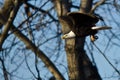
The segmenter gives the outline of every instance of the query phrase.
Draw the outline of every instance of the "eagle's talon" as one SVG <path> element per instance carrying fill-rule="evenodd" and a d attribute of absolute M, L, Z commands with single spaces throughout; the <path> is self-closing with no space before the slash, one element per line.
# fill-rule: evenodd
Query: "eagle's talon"
<path fill-rule="evenodd" d="M 98 36 L 92 35 L 90 35 L 90 38 L 92 42 L 96 41 L 98 38 Z"/>

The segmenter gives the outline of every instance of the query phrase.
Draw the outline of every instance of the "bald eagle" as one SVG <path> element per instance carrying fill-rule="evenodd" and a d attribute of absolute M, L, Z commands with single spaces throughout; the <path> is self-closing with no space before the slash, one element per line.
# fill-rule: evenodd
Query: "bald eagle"
<path fill-rule="evenodd" d="M 70 18 L 70 19 L 72 22 L 73 26 L 70 27 L 71 31 L 68 33 L 62 36 L 63 39 L 68 39 L 76 37 L 85 37 L 89 35 L 90 35 L 91 41 L 95 41 L 98 37 L 94 35 L 98 32 L 98 30 L 112 29 L 110 28 L 112 27 L 103 26 L 105 27 L 98 27 L 94 25 L 99 21 L 98 17 L 85 13 L 75 12 L 71 12 L 66 15 Z"/>

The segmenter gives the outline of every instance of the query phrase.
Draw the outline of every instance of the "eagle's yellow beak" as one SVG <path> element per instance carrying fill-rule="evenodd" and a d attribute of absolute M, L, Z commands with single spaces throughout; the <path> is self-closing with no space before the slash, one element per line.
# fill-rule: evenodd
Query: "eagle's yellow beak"
<path fill-rule="evenodd" d="M 67 34 L 64 35 L 60 38 L 64 39 L 67 39 L 68 35 L 67 37 Z"/>
<path fill-rule="evenodd" d="M 75 38 L 75 36 L 76 36 L 74 32 L 70 31 L 69 33 L 65 34 L 60 38 L 64 39 L 68 39 Z"/>

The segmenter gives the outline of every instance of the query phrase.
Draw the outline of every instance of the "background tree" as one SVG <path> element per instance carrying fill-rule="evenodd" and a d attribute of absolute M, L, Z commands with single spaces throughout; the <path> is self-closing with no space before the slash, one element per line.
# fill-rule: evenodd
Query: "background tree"
<path fill-rule="evenodd" d="M 120 70 L 119 72 L 120 67 L 119 58 L 120 60 L 119 49 L 120 45 L 119 44 L 119 37 L 120 39 L 119 32 L 119 12 L 120 0 L 34 0 L 6 0 L 2 1 L 2 0 L 0 2 L 1 9 L 0 10 L 0 29 L 1 27 L 0 34 L 0 60 L 1 64 L 0 71 L 0 75 L 1 79 L 10 80 L 32 80 L 34 79 L 39 80 L 46 79 L 46 80 L 50 79 L 54 79 L 54 77 L 59 80 L 70 79 L 70 80 L 74 79 L 79 80 L 102 80 L 100 79 L 107 80 L 118 80 L 120 75 Z M 102 31 L 98 34 L 99 38 L 93 45 L 88 37 L 64 40 L 61 39 L 61 35 L 70 32 L 70 26 L 72 26 L 71 22 L 66 14 L 73 11 L 79 11 L 83 13 L 91 13 L 96 15 L 100 20 L 97 25 L 104 26 L 110 26 L 114 29 L 107 31 Z M 65 45 L 65 50 L 64 48 Z"/>

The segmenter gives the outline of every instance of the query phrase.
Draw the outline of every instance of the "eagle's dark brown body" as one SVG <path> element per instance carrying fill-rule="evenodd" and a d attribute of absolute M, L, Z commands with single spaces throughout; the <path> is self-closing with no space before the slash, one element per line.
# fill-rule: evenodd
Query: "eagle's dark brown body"
<path fill-rule="evenodd" d="M 95 35 L 98 32 L 97 30 L 93 30 L 90 28 L 93 27 L 94 25 L 92 26 L 92 25 L 89 25 L 89 26 L 81 26 L 79 27 L 79 25 L 77 25 L 75 26 L 77 28 L 73 29 L 73 31 L 76 34 L 76 36 L 79 36 L 79 37 L 84 37 L 89 35 Z M 79 28 L 78 27 L 79 27 Z"/>
<path fill-rule="evenodd" d="M 84 37 L 90 35 L 95 35 L 97 32 L 97 30 L 92 30 L 91 27 L 95 26 L 95 25 L 98 21 L 99 19 L 95 16 L 88 14 L 77 12 L 70 12 L 72 13 L 68 13 L 68 17 L 70 18 L 71 21 L 72 19 L 73 25 L 71 28 L 71 30 L 77 35 L 75 36 Z"/>

